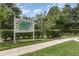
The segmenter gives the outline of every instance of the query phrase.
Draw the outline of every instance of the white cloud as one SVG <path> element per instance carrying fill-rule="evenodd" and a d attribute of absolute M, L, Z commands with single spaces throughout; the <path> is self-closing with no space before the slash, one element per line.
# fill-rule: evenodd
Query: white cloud
<path fill-rule="evenodd" d="M 65 4 L 66 3 L 59 3 L 58 6 L 59 8 L 63 8 Z"/>
<path fill-rule="evenodd" d="M 23 9 L 24 9 L 24 5 L 23 7 L 22 5 L 18 8 Z"/>
<path fill-rule="evenodd" d="M 47 8 L 51 8 L 53 5 L 54 4 L 51 4 L 47 5 Z"/>
<path fill-rule="evenodd" d="M 41 9 L 37 9 L 31 10 L 27 9 L 23 9 L 22 11 L 22 15 L 26 15 L 28 17 L 33 17 L 37 14 L 43 13 L 43 10 Z"/>
<path fill-rule="evenodd" d="M 28 17 L 33 17 L 37 14 L 43 13 L 44 12 L 43 9 L 33 9 L 35 10 L 24 9 L 24 6 L 20 6 L 20 7 L 22 11 L 22 15 L 26 15 Z M 46 15 L 49 11 L 49 10 L 52 6 L 56 6 L 57 4 L 50 4 L 48 6 L 47 4 L 47 8 Z M 62 6 L 62 4 L 58 4 L 58 5 L 58 6 Z"/>
<path fill-rule="evenodd" d="M 16 3 L 17 6 L 22 5 L 20 3 Z"/>
<path fill-rule="evenodd" d="M 57 4 L 58 3 L 54 3 L 47 5 L 47 8 L 51 8 L 52 6 L 56 6 Z"/>
<path fill-rule="evenodd" d="M 23 14 L 32 12 L 29 10 L 22 10 L 22 12 Z"/>
<path fill-rule="evenodd" d="M 31 10 L 29 10 L 23 9 L 22 11 L 22 15 L 30 16 L 29 15 L 31 14 Z"/>
<path fill-rule="evenodd" d="M 51 7 L 49 6 L 51 5 L 47 5 L 47 8 Z"/>
<path fill-rule="evenodd" d="M 33 12 L 35 15 L 39 13 L 42 13 L 44 11 L 41 9 L 35 9 Z"/>
<path fill-rule="evenodd" d="M 16 6 L 23 10 L 24 8 L 25 10 L 26 5 L 21 3 L 15 4 L 18 5 Z"/>

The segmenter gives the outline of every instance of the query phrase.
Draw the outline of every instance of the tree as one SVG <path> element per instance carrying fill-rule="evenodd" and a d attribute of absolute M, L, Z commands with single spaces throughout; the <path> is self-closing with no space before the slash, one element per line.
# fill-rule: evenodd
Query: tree
<path fill-rule="evenodd" d="M 61 12 L 61 13 L 56 16 L 55 17 L 55 26 L 62 31 L 63 30 L 65 29 L 67 24 L 69 23 L 69 19 L 68 19 L 67 15 L 66 15 Z"/>
<path fill-rule="evenodd" d="M 14 15 L 18 18 L 20 18 L 21 11 L 19 7 L 15 6 L 17 5 L 13 3 L 6 3 L 3 5 L 5 5 L 12 10 L 13 13 L 12 14 L 8 19 L 8 21 L 6 21 L 4 26 L 6 26 L 3 28 L 9 29 L 13 29 L 14 25 L 13 21 L 14 23 Z"/>
<path fill-rule="evenodd" d="M 48 19 L 48 24 L 49 26 L 47 27 L 51 27 L 48 29 L 55 28 L 55 16 L 57 16 L 60 12 L 60 10 L 58 6 L 54 6 L 50 8 L 47 15 Z"/>
<path fill-rule="evenodd" d="M 2 29 L 4 24 L 4 21 L 8 20 L 8 19 L 12 14 L 12 10 L 7 7 L 6 5 L 2 4 L 0 4 L 0 29 Z"/>
<path fill-rule="evenodd" d="M 2 3 L 4 4 L 0 4 L 0 12 L 1 16 L 0 14 L 1 17 L 0 18 L 4 21 L 1 21 L 1 25 L 2 23 L 1 28 L 4 29 L 13 29 L 14 23 L 13 24 L 14 18 L 14 13 L 16 17 L 21 17 L 19 15 L 21 14 L 21 10 L 17 7 L 16 8 L 16 4 L 10 3 Z"/>
<path fill-rule="evenodd" d="M 72 23 L 71 14 L 72 16 L 71 11 L 72 9 L 70 5 L 68 3 L 66 4 L 65 5 L 63 9 L 62 10 L 63 15 L 64 14 L 68 21 L 66 25 L 65 26 L 66 29 L 68 29 L 72 27 Z"/>
<path fill-rule="evenodd" d="M 77 6 L 73 8 L 71 12 L 72 16 L 72 19 L 74 27 L 78 27 L 79 29 L 78 25 L 79 27 L 79 4 L 77 4 Z"/>
<path fill-rule="evenodd" d="M 65 30 L 66 28 L 66 30 L 71 28 L 72 24 L 70 23 L 72 22 L 71 17 L 71 8 L 69 4 L 66 4 L 59 14 L 56 16 L 55 15 L 55 19 L 56 27 L 60 29 L 61 30 Z"/>
<path fill-rule="evenodd" d="M 13 21 L 14 21 L 14 15 L 16 15 L 18 17 L 20 15 L 20 13 L 21 12 L 20 9 L 18 7 L 17 8 L 15 4 L 12 3 L 9 4 L 9 3 L 4 4 L 4 3 L 0 4 L 0 28 L 2 30 L 2 29 L 13 29 L 14 28 L 14 22 Z M 4 37 L 10 37 L 11 38 L 11 41 L 13 39 L 13 31 L 10 31 L 8 32 L 6 30 L 1 32 L 3 39 Z M 10 32 L 11 34 L 9 34 Z M 4 34 L 6 34 L 4 35 Z M 12 35 L 10 36 L 10 35 Z M 9 34 L 9 35 L 8 34 Z M 6 39 L 5 39 L 6 40 Z"/>
<path fill-rule="evenodd" d="M 42 37 L 45 37 L 43 35 L 45 35 L 46 29 L 47 28 L 46 24 L 47 20 L 48 20 L 46 15 L 44 14 L 46 13 L 39 13 L 41 14 L 37 14 L 36 17 L 36 23 L 37 27 L 41 30 L 42 33 Z"/>
<path fill-rule="evenodd" d="M 11 9 L 16 16 L 19 16 L 21 14 L 21 10 L 15 5 L 17 4 L 11 3 L 5 3 L 6 6 Z"/>

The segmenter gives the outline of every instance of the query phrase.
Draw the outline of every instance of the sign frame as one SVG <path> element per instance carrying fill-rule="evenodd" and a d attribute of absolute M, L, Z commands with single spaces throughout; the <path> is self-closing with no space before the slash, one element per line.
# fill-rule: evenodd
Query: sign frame
<path fill-rule="evenodd" d="M 17 27 L 16 29 L 16 20 L 15 19 L 16 19 L 14 15 L 14 41 L 13 39 L 15 45 L 16 41 L 16 33 L 20 33 L 27 32 L 33 32 L 33 41 L 35 36 L 34 29 L 34 17 L 32 20 L 32 24 L 33 28 L 30 30 L 25 30 L 19 31 L 17 30 L 16 32 Z M 20 18 L 21 20 L 23 19 L 21 18 Z"/>

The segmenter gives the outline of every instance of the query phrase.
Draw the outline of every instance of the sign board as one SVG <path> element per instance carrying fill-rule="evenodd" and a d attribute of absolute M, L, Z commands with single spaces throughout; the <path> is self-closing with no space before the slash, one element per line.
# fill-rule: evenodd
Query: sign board
<path fill-rule="evenodd" d="M 34 24 L 33 20 L 21 19 L 15 18 L 15 32 L 33 32 L 34 28 L 34 26 L 33 28 Z"/>
<path fill-rule="evenodd" d="M 16 33 L 23 32 L 33 32 L 33 41 L 34 39 L 34 19 L 32 20 L 23 19 L 15 18 L 15 15 L 14 18 L 14 43 L 16 43 Z"/>

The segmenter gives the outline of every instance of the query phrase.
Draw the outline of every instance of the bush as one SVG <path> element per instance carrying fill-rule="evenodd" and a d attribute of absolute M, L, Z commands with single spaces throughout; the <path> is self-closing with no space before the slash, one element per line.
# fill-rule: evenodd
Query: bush
<path fill-rule="evenodd" d="M 51 31 L 46 31 L 47 38 L 53 38 L 61 36 L 60 35 L 60 31 L 59 31 L 49 30 Z"/>
<path fill-rule="evenodd" d="M 76 35 L 79 34 L 79 29 L 75 30 L 77 29 L 73 29 L 69 30 L 64 30 L 60 32 L 64 33 L 62 35 L 66 34 L 67 35 L 71 35 L 72 34 Z"/>
<path fill-rule="evenodd" d="M 72 31 L 71 29 L 72 34 L 76 34 L 74 35 L 79 34 L 79 29 L 75 30 L 77 29 L 73 29 Z"/>
<path fill-rule="evenodd" d="M 27 32 L 28 39 L 34 38 L 33 37 L 33 32 L 29 32 L 28 34 Z"/>
<path fill-rule="evenodd" d="M 42 39 L 42 35 L 41 30 L 35 30 L 35 38 L 40 38 L 40 35 Z"/>
<path fill-rule="evenodd" d="M 17 39 L 21 38 L 22 40 L 22 38 L 25 39 L 32 39 L 33 37 L 33 32 L 25 32 L 23 33 L 17 33 L 16 36 Z M 41 31 L 39 30 L 35 30 L 35 38 L 40 38 L 41 34 Z"/>
<path fill-rule="evenodd" d="M 17 33 L 16 36 L 17 39 L 21 38 L 22 40 L 22 38 L 25 39 L 30 39 L 34 36 L 32 34 L 34 33 L 30 32 L 25 32 L 23 33 Z"/>
<path fill-rule="evenodd" d="M 8 40 L 9 37 L 11 41 L 13 38 L 13 31 L 6 30 L 2 30 L 1 35 L 2 39 L 4 39 L 4 41 Z"/>

